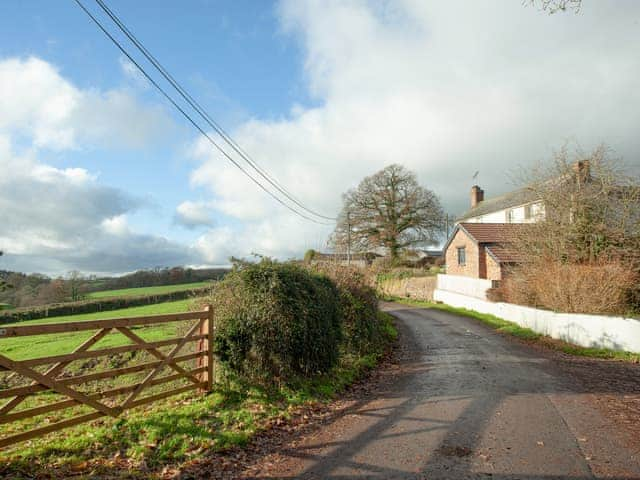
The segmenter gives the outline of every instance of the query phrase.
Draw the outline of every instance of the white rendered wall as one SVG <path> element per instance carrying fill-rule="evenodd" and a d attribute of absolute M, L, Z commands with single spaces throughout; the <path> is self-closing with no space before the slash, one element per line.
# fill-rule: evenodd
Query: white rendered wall
<path fill-rule="evenodd" d="M 464 220 L 464 222 L 475 223 L 507 223 L 506 210 L 499 210 L 499 211 L 476 217 L 474 217 Z"/>
<path fill-rule="evenodd" d="M 444 290 L 484 300 L 486 299 L 486 290 L 492 287 L 492 280 L 474 278 L 465 276 L 442 274 L 437 274 L 437 289 Z"/>
<path fill-rule="evenodd" d="M 559 313 L 511 304 L 498 302 L 492 302 L 442 289 L 447 284 L 440 281 L 440 277 L 447 276 L 443 275 L 438 277 L 438 287 L 434 292 L 434 299 L 455 307 L 461 307 L 482 313 L 491 314 L 542 334 L 577 345 L 585 347 L 605 348 L 614 350 L 640 353 L 640 321 L 629 318 L 594 315 Z"/>
<path fill-rule="evenodd" d="M 480 216 L 474 217 L 464 220 L 464 222 L 475 223 L 534 223 L 540 216 L 544 215 L 544 210 L 542 204 L 539 202 L 531 204 L 531 214 L 530 218 L 526 218 L 525 213 L 525 205 L 518 206 L 501 210 Z M 508 211 L 513 211 L 511 221 L 509 221 Z"/>

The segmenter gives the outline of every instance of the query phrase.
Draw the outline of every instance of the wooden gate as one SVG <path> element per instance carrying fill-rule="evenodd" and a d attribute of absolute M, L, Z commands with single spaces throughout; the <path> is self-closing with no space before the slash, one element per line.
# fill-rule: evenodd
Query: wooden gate
<path fill-rule="evenodd" d="M 0 370 L 4 371 L 6 386 L 13 379 L 29 380 L 29 384 L 0 389 L 0 401 L 8 399 L 0 408 L 0 426 L 80 406 L 89 407 L 89 411 L 69 417 L 62 415 L 62 419 L 46 425 L 35 424 L 23 431 L 0 436 L 0 448 L 105 416 L 116 417 L 126 410 L 195 389 L 210 391 L 214 381 L 214 362 L 211 348 L 214 334 L 212 309 L 209 305 L 205 310 L 165 315 L 20 326 L 0 325 Z M 94 333 L 70 353 L 15 361 L 3 354 L 2 342 L 6 338 L 48 335 L 55 341 L 55 334 L 94 331 Z M 105 360 L 129 352 L 132 358 L 139 351 L 154 360 L 130 366 L 122 366 L 89 373 L 67 371 L 72 362 L 85 361 L 83 364 L 104 366 Z M 145 340 L 135 331 L 172 322 L 184 322 L 187 333 L 171 338 L 153 341 Z M 105 389 L 99 382 L 109 378 L 112 383 L 132 374 L 145 374 L 140 381 Z M 90 349 L 112 333 L 124 335 L 124 344 L 107 348 Z M 160 391 L 142 397 L 143 392 L 163 384 Z M 83 391 L 80 386 L 94 385 L 93 389 Z M 190 362 L 195 364 L 193 369 L 185 365 Z M 164 371 L 169 371 L 169 375 L 159 375 Z M 16 408 L 23 403 L 23 409 Z"/>

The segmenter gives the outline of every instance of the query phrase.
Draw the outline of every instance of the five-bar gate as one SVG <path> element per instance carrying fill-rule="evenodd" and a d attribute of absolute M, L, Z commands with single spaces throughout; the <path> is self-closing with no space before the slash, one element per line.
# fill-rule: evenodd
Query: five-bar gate
<path fill-rule="evenodd" d="M 0 370 L 4 371 L 3 387 L 0 391 L 0 426 L 48 415 L 58 412 L 56 421 L 43 425 L 37 422 L 5 435 L 0 434 L 0 448 L 48 433 L 106 416 L 116 417 L 126 410 L 195 389 L 211 391 L 214 380 L 214 361 L 212 351 L 214 329 L 212 308 L 208 307 L 200 311 L 139 317 L 32 325 L 0 325 Z M 92 335 L 71 352 L 66 354 L 31 358 L 24 360 L 12 360 L 3 354 L 2 341 L 7 338 L 49 335 L 54 342 L 57 335 L 93 331 Z M 143 339 L 141 335 L 152 328 L 177 322 L 185 331 L 171 338 L 151 341 Z M 129 358 L 143 359 L 142 363 L 103 369 L 88 374 L 86 365 L 103 367 L 110 364 L 110 359 L 121 358 L 127 353 Z M 82 413 L 69 416 L 59 412 L 79 406 L 85 407 Z M 108 345 L 107 337 L 112 334 L 121 334 L 111 347 L 101 348 L 99 344 Z M 12 386 L 12 381 L 23 381 L 16 386 Z M 78 362 L 86 368 L 77 368 Z"/>

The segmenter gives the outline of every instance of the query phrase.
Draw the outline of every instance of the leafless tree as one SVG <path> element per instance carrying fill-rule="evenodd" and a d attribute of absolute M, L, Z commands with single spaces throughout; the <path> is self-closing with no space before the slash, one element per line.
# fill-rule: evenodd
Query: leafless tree
<path fill-rule="evenodd" d="M 522 263 L 512 270 L 504 286 L 508 301 L 533 304 L 557 310 L 590 313 L 624 313 L 636 307 L 638 282 L 640 271 L 640 179 L 627 174 L 623 162 L 612 158 L 606 146 L 601 146 L 589 153 L 570 153 L 567 147 L 558 152 L 550 165 L 537 167 L 525 173 L 529 188 L 544 207 L 543 214 L 539 221 L 528 226 L 514 242 Z"/>
<path fill-rule="evenodd" d="M 352 251 L 367 251 L 385 249 L 392 258 L 397 258 L 400 252 L 409 246 L 435 244 L 442 233 L 443 213 L 438 197 L 431 191 L 419 185 L 414 173 L 399 165 L 393 164 L 362 180 L 358 187 L 349 191 L 343 195 L 343 206 L 332 238 L 337 250 L 346 251 L 349 246 Z"/>
<path fill-rule="evenodd" d="M 559 12 L 564 12 L 572 9 L 575 13 L 579 12 L 582 4 L 582 0 L 523 0 L 523 3 L 538 7 L 538 8 L 551 14 Z"/>
<path fill-rule="evenodd" d="M 81 299 L 83 292 L 86 280 L 82 273 L 76 270 L 68 272 L 66 286 L 69 293 L 69 296 L 72 301 L 77 301 Z"/>

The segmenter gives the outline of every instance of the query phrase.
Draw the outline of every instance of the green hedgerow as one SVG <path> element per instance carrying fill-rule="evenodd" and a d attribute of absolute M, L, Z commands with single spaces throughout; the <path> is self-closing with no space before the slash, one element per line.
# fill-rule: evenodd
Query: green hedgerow
<path fill-rule="evenodd" d="M 363 274 L 359 269 L 331 264 L 323 264 L 312 267 L 312 271 L 325 275 L 335 283 L 339 292 L 339 304 L 342 321 L 343 345 L 347 352 L 359 355 L 365 355 L 379 349 L 385 339 L 383 326 L 378 315 L 378 301 L 375 289 L 367 284 Z"/>
<path fill-rule="evenodd" d="M 264 385 L 284 384 L 295 377 L 327 372 L 337 363 L 341 336 L 341 321 L 338 300 L 339 292 L 331 280 L 293 264 L 279 263 L 264 259 L 259 263 L 240 265 L 220 282 L 212 295 L 216 326 L 215 353 L 224 366 L 243 380 Z"/>

